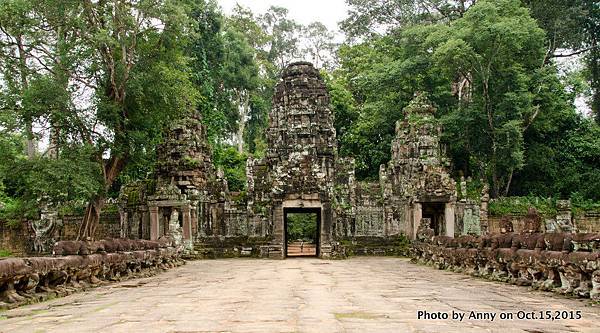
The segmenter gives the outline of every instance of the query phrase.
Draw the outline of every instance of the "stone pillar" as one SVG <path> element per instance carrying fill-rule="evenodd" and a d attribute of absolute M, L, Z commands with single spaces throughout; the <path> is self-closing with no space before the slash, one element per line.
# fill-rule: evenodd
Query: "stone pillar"
<path fill-rule="evenodd" d="M 185 204 L 182 208 L 182 212 L 183 216 L 182 215 L 183 224 L 182 229 L 183 227 L 183 240 L 191 240 L 192 235 L 191 216 L 190 206 Z"/>
<path fill-rule="evenodd" d="M 445 206 L 445 216 L 446 232 L 446 236 L 453 237 L 454 237 L 455 222 L 454 205 L 451 203 L 446 203 Z"/>
<path fill-rule="evenodd" d="M 411 239 L 416 239 L 416 232 L 417 234 L 418 225 L 420 222 L 422 218 L 422 204 L 417 202 L 413 204 L 413 218 L 411 222 L 411 229 L 410 231 Z"/>
<path fill-rule="evenodd" d="M 124 208 L 120 207 L 119 206 L 120 226 L 120 237 L 123 238 L 127 238 L 129 237 L 128 228 L 129 223 L 128 222 L 128 213 Z"/>
<path fill-rule="evenodd" d="M 198 230 L 198 217 L 197 206 L 191 206 L 191 227 L 192 237 L 197 234 Z"/>
<path fill-rule="evenodd" d="M 156 206 L 150 206 L 149 208 L 150 222 L 150 239 L 153 240 L 157 240 L 159 237 L 159 224 L 158 207 Z"/>
<path fill-rule="evenodd" d="M 277 205 L 277 206 L 273 208 L 273 212 L 272 217 L 273 221 L 273 225 L 274 231 L 273 229 L 274 242 L 283 244 L 285 242 L 284 217 L 283 207 L 281 205 Z"/>

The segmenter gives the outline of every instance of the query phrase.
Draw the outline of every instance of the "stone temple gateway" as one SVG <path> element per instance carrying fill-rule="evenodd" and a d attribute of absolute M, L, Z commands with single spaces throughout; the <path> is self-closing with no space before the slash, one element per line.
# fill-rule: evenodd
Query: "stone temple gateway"
<path fill-rule="evenodd" d="M 325 85 L 317 70 L 308 62 L 289 64 L 276 86 L 266 134 L 268 147 L 264 158 L 247 160 L 247 193 L 230 193 L 222 172 L 212 166 L 210 149 L 206 140 L 206 131 L 198 116 L 180 120 L 171 127 L 158 151 L 159 164 L 153 186 L 133 184 L 122 189 L 121 223 L 125 237 L 156 239 L 163 235 L 169 234 L 180 240 L 190 253 L 199 257 L 244 256 L 286 258 L 286 214 L 292 212 L 310 212 L 318 215 L 317 255 L 322 258 L 344 257 L 347 251 L 382 254 L 403 237 L 415 239 L 419 228 L 431 229 L 435 235 L 457 236 L 463 234 L 479 234 L 486 229 L 487 213 L 486 191 L 476 200 L 466 198 L 464 181 L 457 185 L 448 172 L 450 163 L 440 142 L 441 127 L 434 117 L 435 110 L 423 95 L 419 95 L 403 110 L 404 118 L 396 124 L 396 137 L 393 142 L 391 162 L 381 166 L 379 182 L 363 182 L 355 180 L 353 159 L 338 157 L 333 111 L 329 108 L 329 96 Z"/>

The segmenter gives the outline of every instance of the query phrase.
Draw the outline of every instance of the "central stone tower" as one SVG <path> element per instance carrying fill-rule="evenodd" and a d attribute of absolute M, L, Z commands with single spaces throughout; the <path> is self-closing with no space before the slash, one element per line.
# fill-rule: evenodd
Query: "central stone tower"
<path fill-rule="evenodd" d="M 267 131 L 267 153 L 265 159 L 248 161 L 248 207 L 251 218 L 263 220 L 270 227 L 265 232 L 274 238 L 268 252 L 270 257 L 284 256 L 285 246 L 285 211 L 303 209 L 318 213 L 320 218 L 318 250 L 321 257 L 327 257 L 330 253 L 331 247 L 332 203 L 335 174 L 335 163 L 337 155 L 337 141 L 333 121 L 333 114 L 329 107 L 329 98 L 325 84 L 318 71 L 309 62 L 298 62 L 289 65 L 284 71 L 281 79 L 276 86 L 273 101 L 273 106 L 269 116 L 269 127 Z M 255 223 L 255 225 L 265 225 L 265 223 Z"/>

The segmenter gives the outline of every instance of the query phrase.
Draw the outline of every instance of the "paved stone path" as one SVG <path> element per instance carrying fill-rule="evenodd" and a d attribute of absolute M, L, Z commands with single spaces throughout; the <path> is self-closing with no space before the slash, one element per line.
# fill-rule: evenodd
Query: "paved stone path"
<path fill-rule="evenodd" d="M 295 242 L 288 244 L 287 251 L 287 256 L 291 257 L 304 256 L 316 256 L 316 244 L 296 242 Z"/>
<path fill-rule="evenodd" d="M 338 261 L 328 261 L 316 259 L 290 259 L 283 261 L 241 259 L 196 261 L 154 277 L 103 286 L 87 292 L 0 313 L 0 332 L 282 332 L 567 332 L 600 332 L 600 307 L 589 307 L 589 302 L 559 297 L 548 293 L 530 292 L 525 288 L 473 279 L 463 275 L 410 264 L 406 259 L 392 258 L 363 258 Z M 582 310 L 582 319 L 557 321 L 525 320 L 502 321 L 498 319 L 500 311 L 515 313 L 520 310 L 527 311 L 566 310 L 571 311 Z M 497 314 L 495 320 L 418 320 L 417 315 L 420 310 L 449 312 L 454 311 L 488 311 Z"/>

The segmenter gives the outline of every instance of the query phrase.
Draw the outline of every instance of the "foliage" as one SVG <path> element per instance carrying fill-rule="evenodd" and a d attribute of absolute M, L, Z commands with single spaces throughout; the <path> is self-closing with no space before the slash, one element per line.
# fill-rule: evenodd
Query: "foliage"
<path fill-rule="evenodd" d="M 380 165 L 389 162 L 391 142 L 395 135 L 395 122 L 403 118 L 402 109 L 413 99 L 415 91 L 426 91 L 437 106 L 447 107 L 453 103 L 450 91 L 450 80 L 435 66 L 429 50 L 431 46 L 426 43 L 427 37 L 433 30 L 429 27 L 416 27 L 411 29 L 354 46 L 342 46 L 339 53 L 341 68 L 335 73 L 338 81 L 344 83 L 355 99 L 357 114 L 356 118 L 340 139 L 340 154 L 348 156 L 354 156 L 356 160 L 356 172 L 358 179 L 376 179 Z"/>
<path fill-rule="evenodd" d="M 571 206 L 574 213 L 589 212 L 600 212 L 600 201 L 594 201 L 586 198 L 578 193 L 574 193 L 571 197 Z"/>
<path fill-rule="evenodd" d="M 288 242 L 292 242 L 301 239 L 307 242 L 314 242 L 317 234 L 317 215 L 314 213 L 287 213 L 287 238 Z"/>
<path fill-rule="evenodd" d="M 340 155 L 355 157 L 358 179 L 377 179 L 380 165 L 388 162 L 396 121 L 404 119 L 403 111 L 416 92 L 425 92 L 435 106 L 453 164 L 453 177 L 468 176 L 476 180 L 467 184 L 467 196 L 478 200 L 482 186 L 478 179 L 489 181 L 493 198 L 510 195 L 524 198 L 493 203 L 498 212 L 521 211 L 526 203 L 552 209 L 541 197 L 572 198 L 574 209 L 593 209 L 600 200 L 600 126 L 576 112 L 574 99 L 584 93 L 589 94 L 592 108 L 598 116 L 599 67 L 598 31 L 600 8 L 595 0 L 483 0 L 400 0 L 386 1 L 346 0 L 351 10 L 340 26 L 349 39 L 342 45 L 333 44 L 333 33 L 318 21 L 304 26 L 293 20 L 286 8 L 272 7 L 262 14 L 237 5 L 230 17 L 223 14 L 215 0 L 98 1 L 0 0 L 0 219 L 19 226 L 23 219 L 37 218 L 39 202 L 63 203 L 63 211 L 82 211 L 71 203 L 90 202 L 85 216 L 99 216 L 104 197 L 116 197 L 122 185 L 154 177 L 157 145 L 166 126 L 190 112 L 200 111 L 214 150 L 214 165 L 223 169 L 232 191 L 244 191 L 246 157 L 262 157 L 266 148 L 265 134 L 274 87 L 285 64 L 306 55 L 320 68 L 331 96 Z M 585 65 L 566 76 L 560 73 L 555 61 L 571 52 L 581 56 Z M 49 142 L 47 151 L 37 152 L 36 141 Z M 198 166 L 190 160 L 188 167 Z"/>
<path fill-rule="evenodd" d="M 215 166 L 223 169 L 226 180 L 227 178 L 229 189 L 232 191 L 244 191 L 246 184 L 246 165 L 247 155 L 239 152 L 233 147 L 223 147 L 219 146 L 215 150 L 213 159 Z"/>
<path fill-rule="evenodd" d="M 370 38 L 401 28 L 419 23 L 446 22 L 463 16 L 466 11 L 476 0 L 462 0 L 458 1 L 444 0 L 421 1 L 419 0 L 395 0 L 391 1 L 383 0 L 345 0 L 350 8 L 348 17 L 339 24 L 341 28 L 351 40 Z"/>
<path fill-rule="evenodd" d="M 12 256 L 12 252 L 8 250 L 2 249 L 0 249 L 0 258 L 5 257 L 10 257 Z"/>
<path fill-rule="evenodd" d="M 514 214 L 526 214 L 530 207 L 534 207 L 541 215 L 552 215 L 556 214 L 556 200 L 552 198 L 543 198 L 532 196 L 526 197 L 504 197 L 496 199 L 492 199 L 489 204 L 489 214 L 493 216 L 500 216 Z"/>
<path fill-rule="evenodd" d="M 525 150 L 523 138 L 523 133 L 540 112 L 540 108 L 532 98 L 537 93 L 534 89 L 543 85 L 544 75 L 539 73 L 539 69 L 544 60 L 544 33 L 517 0 L 502 0 L 492 1 L 480 0 L 463 17 L 453 22 L 449 30 L 441 28 L 439 34 L 432 37 L 444 41 L 434 52 L 437 65 L 446 69 L 449 75 L 467 78 L 471 83 L 472 100 L 468 101 L 452 112 L 459 115 L 454 120 L 468 119 L 460 126 L 480 129 L 466 137 L 468 147 L 473 147 L 469 152 L 477 157 L 479 168 L 485 170 L 485 174 L 491 181 L 493 196 L 507 195 L 513 173 L 523 167 Z"/>
<path fill-rule="evenodd" d="M 560 155 L 566 152 L 563 133 L 568 132 L 577 138 L 578 116 L 573 105 L 574 93 L 566 91 L 553 64 L 546 59 L 545 33 L 530 16 L 528 10 L 515 0 L 481 0 L 457 17 L 436 14 L 444 23 L 415 16 L 396 26 L 383 35 L 375 34 L 357 45 L 342 45 L 339 52 L 340 66 L 329 83 L 334 111 L 344 118 L 336 121 L 341 154 L 356 157 L 358 179 L 377 179 L 380 164 L 388 162 L 390 143 L 394 136 L 394 123 L 403 118 L 402 111 L 417 90 L 427 92 L 437 109 L 437 114 L 444 127 L 443 139 L 448 145 L 455 173 L 488 180 L 492 185 L 491 192 L 494 197 L 510 194 L 568 195 L 575 189 L 583 189 L 584 182 L 572 181 L 570 191 L 560 177 L 547 174 L 569 166 L 557 159 L 548 166 L 548 149 Z M 352 99 L 344 99 L 332 82 L 336 82 L 352 95 Z M 410 1 L 375 4 L 390 6 L 414 6 Z M 570 174 L 589 173 L 584 170 L 588 162 Z M 344 117 L 351 108 L 356 111 L 356 116 Z M 380 17 L 372 17 L 383 22 L 392 22 Z M 572 80 L 575 90 L 580 85 Z M 350 1 L 358 6 L 360 1 Z"/>

